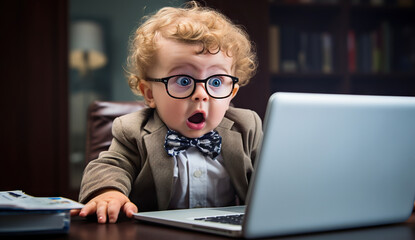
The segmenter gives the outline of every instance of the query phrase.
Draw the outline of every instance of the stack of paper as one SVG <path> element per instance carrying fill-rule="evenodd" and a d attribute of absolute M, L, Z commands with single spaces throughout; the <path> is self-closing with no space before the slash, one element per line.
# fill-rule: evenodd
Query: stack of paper
<path fill-rule="evenodd" d="M 79 209 L 83 207 L 83 205 L 67 198 L 59 197 L 34 197 L 26 194 L 21 191 L 0 191 L 0 235 L 17 233 L 22 234 L 28 233 L 32 234 L 37 233 L 66 233 L 69 231 L 70 221 L 70 209 Z"/>

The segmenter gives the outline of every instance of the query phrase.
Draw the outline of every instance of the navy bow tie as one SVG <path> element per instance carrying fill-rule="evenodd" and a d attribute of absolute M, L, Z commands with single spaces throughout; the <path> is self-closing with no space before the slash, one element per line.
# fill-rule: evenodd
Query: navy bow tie
<path fill-rule="evenodd" d="M 182 152 L 186 151 L 190 147 L 196 147 L 201 153 L 210 157 L 214 159 L 218 156 L 221 150 L 221 145 L 222 139 L 220 135 L 215 131 L 209 132 L 202 136 L 198 138 L 188 138 L 183 136 L 179 133 L 172 130 L 168 130 L 165 139 L 165 144 L 164 146 L 166 150 L 168 155 L 175 156 Z"/>

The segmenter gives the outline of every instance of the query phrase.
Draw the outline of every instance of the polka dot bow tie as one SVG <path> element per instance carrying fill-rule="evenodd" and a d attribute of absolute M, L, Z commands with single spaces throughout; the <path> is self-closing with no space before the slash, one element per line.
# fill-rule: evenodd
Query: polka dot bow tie
<path fill-rule="evenodd" d="M 190 147 L 196 147 L 203 154 L 208 156 L 214 160 L 219 154 L 221 150 L 221 145 L 222 139 L 220 135 L 216 131 L 212 131 L 198 138 L 188 138 L 183 136 L 179 133 L 172 130 L 168 130 L 167 134 L 166 134 L 164 147 L 167 152 L 167 154 L 171 156 L 175 156 L 182 152 L 186 151 Z"/>

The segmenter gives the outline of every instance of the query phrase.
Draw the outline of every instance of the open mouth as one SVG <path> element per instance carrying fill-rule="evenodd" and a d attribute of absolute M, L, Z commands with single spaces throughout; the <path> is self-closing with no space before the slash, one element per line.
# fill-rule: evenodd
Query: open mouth
<path fill-rule="evenodd" d="M 195 113 L 195 114 L 188 118 L 188 121 L 192 123 L 197 124 L 204 122 L 205 120 L 203 113 L 198 112 L 200 113 Z"/>

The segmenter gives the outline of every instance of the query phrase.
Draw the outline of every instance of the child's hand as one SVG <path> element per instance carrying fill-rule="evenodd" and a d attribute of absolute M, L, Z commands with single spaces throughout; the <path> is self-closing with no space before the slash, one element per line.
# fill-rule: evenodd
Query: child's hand
<path fill-rule="evenodd" d="M 108 217 L 108 223 L 116 223 L 119 213 L 121 209 L 125 213 L 127 217 L 132 217 L 134 213 L 138 212 L 138 207 L 129 200 L 127 196 L 116 190 L 110 190 L 106 190 L 102 192 L 88 202 L 80 211 L 75 211 L 71 212 L 71 215 L 75 215 L 79 212 L 79 216 L 84 217 L 96 213 L 97 215 L 98 223 L 107 223 L 107 215 Z"/>

